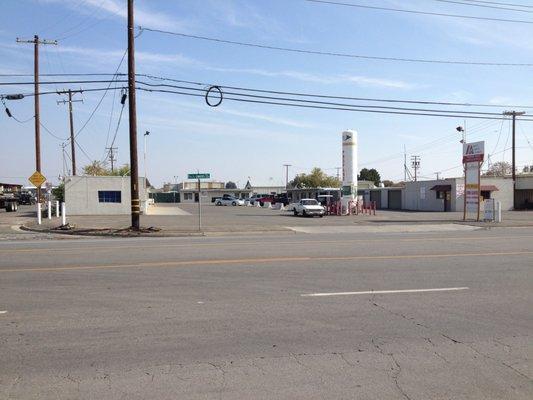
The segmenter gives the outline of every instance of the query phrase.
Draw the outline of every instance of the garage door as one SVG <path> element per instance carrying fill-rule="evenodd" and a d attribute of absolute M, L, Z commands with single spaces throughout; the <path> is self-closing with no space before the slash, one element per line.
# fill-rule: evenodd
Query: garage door
<path fill-rule="evenodd" d="M 398 210 L 402 208 L 402 201 L 401 190 L 389 190 L 388 193 L 388 207 L 389 209 Z"/>

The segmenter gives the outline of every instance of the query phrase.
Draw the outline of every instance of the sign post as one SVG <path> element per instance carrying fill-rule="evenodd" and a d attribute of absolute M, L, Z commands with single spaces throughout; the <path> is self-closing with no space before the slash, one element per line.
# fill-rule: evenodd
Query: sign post
<path fill-rule="evenodd" d="M 202 222 L 201 207 L 201 179 L 207 179 L 211 178 L 210 173 L 199 173 L 199 171 L 195 173 L 188 174 L 188 179 L 195 179 L 197 180 L 198 188 L 198 229 L 201 233 Z"/>
<path fill-rule="evenodd" d="M 37 189 L 38 194 L 37 205 L 37 216 L 38 224 L 41 225 L 41 204 L 40 189 L 42 185 L 46 180 L 46 178 L 39 171 L 35 171 L 28 179 Z"/>
<path fill-rule="evenodd" d="M 463 162 L 465 174 L 464 175 L 465 183 L 463 220 L 466 220 L 467 214 L 470 212 L 476 213 L 476 220 L 480 221 L 480 208 L 481 186 L 480 182 L 481 174 L 481 168 L 484 157 L 484 141 L 468 143 L 463 143 Z"/>

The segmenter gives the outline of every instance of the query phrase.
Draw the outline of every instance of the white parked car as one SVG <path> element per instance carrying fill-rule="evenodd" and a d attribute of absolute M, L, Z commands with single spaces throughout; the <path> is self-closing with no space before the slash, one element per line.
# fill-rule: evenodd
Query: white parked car
<path fill-rule="evenodd" d="M 218 206 L 244 206 L 244 200 L 231 196 L 225 196 L 221 198 L 220 198 L 215 201 L 215 205 Z"/>
<path fill-rule="evenodd" d="M 325 214 L 325 209 L 317 200 L 313 199 L 301 199 L 298 203 L 294 204 L 293 211 L 294 215 L 296 216 L 300 215 L 305 216 L 316 216 L 323 217 Z"/>

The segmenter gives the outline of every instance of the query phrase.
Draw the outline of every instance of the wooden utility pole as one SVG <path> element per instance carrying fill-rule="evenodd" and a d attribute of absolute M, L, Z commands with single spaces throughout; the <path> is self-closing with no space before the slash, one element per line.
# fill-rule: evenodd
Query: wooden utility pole
<path fill-rule="evenodd" d="M 107 147 L 106 150 L 108 150 L 109 155 L 108 156 L 110 161 L 111 167 L 111 172 L 114 172 L 114 164 L 117 159 L 116 160 L 116 155 L 115 151 L 119 148 L 115 147 Z"/>
<path fill-rule="evenodd" d="M 420 156 L 416 155 L 412 156 L 411 155 L 412 164 L 413 170 L 414 168 L 414 180 L 416 183 L 418 175 L 417 173 L 420 166 Z"/>
<path fill-rule="evenodd" d="M 512 116 L 512 170 L 513 192 L 513 208 L 516 209 L 515 197 L 516 185 L 516 130 L 515 132 L 516 124 L 516 116 L 525 115 L 525 112 L 507 111 L 502 114 L 508 116 Z"/>
<path fill-rule="evenodd" d="M 57 45 L 57 40 L 40 40 L 37 34 L 35 35 L 33 40 L 23 40 L 18 38 L 16 39 L 17 43 L 30 43 L 34 44 L 34 105 L 35 139 L 36 165 L 36 171 L 40 173 L 41 171 L 40 137 L 40 120 L 39 87 L 39 44 L 52 45 Z M 41 203 L 41 188 L 37 187 L 37 202 Z"/>
<path fill-rule="evenodd" d="M 57 101 L 57 104 L 62 104 L 69 103 L 69 114 L 70 136 L 71 151 L 72 171 L 72 175 L 76 177 L 76 169 L 75 146 L 75 137 L 74 132 L 73 115 L 72 102 L 83 102 L 83 100 L 72 100 L 72 92 L 70 89 L 66 92 L 68 95 L 68 100 Z M 60 92 L 61 94 L 65 92 Z"/>
<path fill-rule="evenodd" d="M 130 168 L 131 208 L 131 216 L 132 230 L 138 231 L 140 227 L 140 207 L 138 181 L 137 133 L 136 108 L 135 76 L 134 25 L 134 0 L 128 0 L 128 20 L 127 24 L 128 34 L 128 80 L 129 102 L 129 130 L 130 152 Z"/>

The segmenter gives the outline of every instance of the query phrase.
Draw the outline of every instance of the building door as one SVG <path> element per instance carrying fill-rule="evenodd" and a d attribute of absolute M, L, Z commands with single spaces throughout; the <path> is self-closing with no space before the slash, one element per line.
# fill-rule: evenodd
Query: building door
<path fill-rule="evenodd" d="M 396 210 L 400 210 L 402 207 L 402 199 L 401 190 L 389 190 L 388 193 L 388 208 L 391 209 Z"/>
<path fill-rule="evenodd" d="M 451 192 L 447 191 L 445 192 L 444 193 L 444 212 L 449 212 L 450 210 L 451 196 Z"/>
<path fill-rule="evenodd" d="M 199 194 L 197 191 L 194 195 L 195 202 L 199 202 Z"/>

